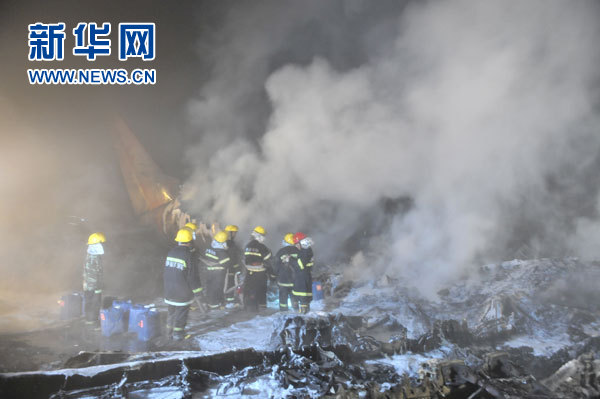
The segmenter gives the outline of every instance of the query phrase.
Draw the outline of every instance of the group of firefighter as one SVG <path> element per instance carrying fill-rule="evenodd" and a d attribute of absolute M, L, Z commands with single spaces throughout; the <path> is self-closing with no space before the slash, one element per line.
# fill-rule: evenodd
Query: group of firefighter
<path fill-rule="evenodd" d="M 195 245 L 197 226 L 193 223 L 188 223 L 175 234 L 177 245 L 170 250 L 166 258 L 164 272 L 164 301 L 168 305 L 167 334 L 175 340 L 183 339 L 189 311 L 194 303 L 203 308 L 205 303 L 210 310 L 242 306 L 245 310 L 257 312 L 260 308 L 266 308 L 268 280 L 276 282 L 279 290 L 279 307 L 281 311 L 288 311 L 288 298 L 294 310 L 300 313 L 308 313 L 312 297 L 312 280 L 311 271 L 314 263 L 312 246 L 313 240 L 301 232 L 284 234 L 282 246 L 273 258 L 271 251 L 264 243 L 267 232 L 263 226 L 256 226 L 243 250 L 235 242 L 238 226 L 230 225 L 213 235 L 211 245 L 202 249 Z M 96 325 L 101 304 L 103 277 L 102 258 L 104 254 L 103 242 L 107 241 L 103 233 L 94 233 L 89 236 L 86 260 L 83 274 L 84 308 L 86 323 Z M 200 275 L 204 281 L 203 288 Z"/>
<path fill-rule="evenodd" d="M 234 240 L 239 228 L 234 225 L 227 225 L 225 229 L 214 234 L 210 244 L 206 249 L 197 250 L 194 244 L 197 228 L 193 222 L 178 231 L 175 240 L 177 244 L 167 255 L 164 272 L 164 292 L 165 302 L 168 306 L 167 328 L 169 334 L 174 340 L 182 339 L 190 308 L 195 302 L 201 307 L 205 302 L 209 310 L 213 310 L 241 306 L 246 310 L 255 312 L 262 308 L 266 308 L 267 300 L 267 281 L 277 282 L 279 292 L 279 307 L 281 311 L 288 311 L 288 298 L 293 308 L 300 313 L 308 313 L 312 297 L 312 281 L 311 270 L 314 263 L 312 246 L 313 240 L 301 232 L 285 234 L 282 241 L 282 247 L 273 258 L 271 251 L 264 243 L 267 232 L 263 226 L 256 226 L 251 234 L 250 240 L 242 250 Z M 200 274 L 205 286 L 201 284 Z"/>

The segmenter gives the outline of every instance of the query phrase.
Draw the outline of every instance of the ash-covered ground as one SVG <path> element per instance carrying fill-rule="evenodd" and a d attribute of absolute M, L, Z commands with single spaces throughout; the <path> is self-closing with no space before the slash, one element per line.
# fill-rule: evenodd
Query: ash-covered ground
<path fill-rule="evenodd" d="M 406 398 L 468 397 L 596 397 L 600 395 L 598 357 L 600 353 L 600 294 L 597 289 L 600 264 L 571 259 L 518 260 L 485 266 L 469 278 L 440 290 L 436 300 L 422 298 L 408 281 L 383 276 L 365 283 L 346 282 L 342 269 L 321 267 L 315 271 L 315 278 L 322 278 L 327 295 L 324 301 L 313 302 L 311 312 L 305 316 L 278 312 L 274 294 L 268 309 L 257 315 L 238 310 L 221 310 L 206 314 L 193 310 L 188 327 L 191 337 L 183 343 L 171 343 L 161 338 L 143 344 L 131 336 L 106 337 L 82 329 L 78 320 L 24 333 L 3 336 L 0 347 L 3 373 L 0 380 L 1 397 L 52 397 L 59 398 L 108 397 L 142 398 L 267 397 L 328 397 L 343 398 L 366 397 Z"/>

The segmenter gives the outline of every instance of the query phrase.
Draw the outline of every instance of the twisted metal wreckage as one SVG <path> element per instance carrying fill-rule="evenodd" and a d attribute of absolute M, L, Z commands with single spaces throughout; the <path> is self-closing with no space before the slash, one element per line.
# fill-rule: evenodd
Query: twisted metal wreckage
<path fill-rule="evenodd" d="M 116 128 L 113 132 L 113 139 L 125 185 L 135 213 L 143 223 L 151 226 L 164 237 L 174 238 L 176 231 L 189 222 L 196 222 L 199 227 L 198 235 L 201 240 L 210 243 L 210 238 L 218 228 L 218 224 L 212 223 L 208 224 L 199 222 L 181 208 L 181 200 L 178 195 L 180 190 L 180 181 L 172 176 L 167 176 L 153 160 L 134 134 L 122 119 L 117 119 Z"/>
<path fill-rule="evenodd" d="M 264 319 L 270 330 L 269 342 L 231 349 L 235 345 L 225 345 L 209 353 L 203 347 L 211 337 L 197 338 L 192 349 L 133 353 L 121 352 L 83 352 L 65 362 L 60 370 L 0 374 L 0 397 L 55 398 L 114 397 L 191 398 L 207 396 L 373 398 L 520 398 L 600 397 L 600 296 L 594 283 L 600 273 L 600 265 L 572 259 L 540 260 L 516 261 L 482 267 L 472 279 L 455 284 L 439 292 L 440 301 L 430 301 L 419 297 L 408 287 L 389 277 L 359 285 L 344 280 L 335 268 L 326 269 L 320 277 L 328 294 L 321 312 L 305 317 L 275 313 Z M 167 236 L 191 219 L 181 208 L 175 195 L 179 182 L 162 173 L 123 122 L 118 122 L 117 147 L 125 181 L 136 213 Z M 219 337 L 235 324 L 235 334 L 253 337 L 257 325 L 232 322 L 213 332 Z M 203 236 L 210 237 L 211 229 L 204 225 Z"/>

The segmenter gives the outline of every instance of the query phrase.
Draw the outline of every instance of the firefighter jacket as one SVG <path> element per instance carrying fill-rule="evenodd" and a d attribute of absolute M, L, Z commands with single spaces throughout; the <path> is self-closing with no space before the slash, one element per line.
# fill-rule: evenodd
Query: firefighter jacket
<path fill-rule="evenodd" d="M 200 259 L 205 266 L 207 271 L 227 271 L 231 263 L 231 259 L 228 250 L 223 249 L 219 248 L 211 248 L 213 247 L 205 249 L 204 253 Z"/>
<path fill-rule="evenodd" d="M 273 271 L 277 277 L 278 285 L 285 287 L 293 287 L 293 263 L 295 263 L 298 256 L 299 251 L 294 245 L 289 245 L 281 248 L 275 256 Z"/>
<path fill-rule="evenodd" d="M 166 259 L 164 273 L 164 288 L 165 304 L 176 306 L 183 306 L 190 305 L 194 300 L 194 295 L 199 294 L 202 290 L 198 274 L 196 257 L 193 254 L 192 248 L 180 245 L 175 247 L 169 251 Z"/>
<path fill-rule="evenodd" d="M 227 242 L 228 246 L 227 250 L 229 254 L 231 261 L 229 265 L 228 273 L 234 273 L 241 272 L 241 261 L 242 257 L 241 253 L 241 249 L 234 240 L 228 240 Z"/>
<path fill-rule="evenodd" d="M 305 265 L 312 270 L 312 268 L 314 264 L 314 254 L 311 246 L 308 248 L 304 248 L 300 249 L 300 254 L 298 255 L 302 258 Z"/>
<path fill-rule="evenodd" d="M 266 270 L 272 275 L 272 272 L 270 262 L 271 262 L 272 254 L 270 250 L 263 244 L 254 239 L 253 238 L 246 246 L 244 250 L 244 261 L 246 268 L 249 272 L 262 272 Z"/>
<path fill-rule="evenodd" d="M 313 256 L 312 249 L 300 249 L 296 258 L 290 258 L 293 266 L 294 274 L 293 278 L 294 286 L 293 284 L 292 294 L 296 296 L 307 297 L 312 297 L 312 277 L 311 272 L 312 266 L 308 266 L 309 263 L 313 262 Z"/>
<path fill-rule="evenodd" d="M 103 276 L 102 255 L 98 254 L 90 254 L 88 251 L 86 258 L 83 274 L 83 291 L 95 291 L 95 293 L 101 293 L 103 286 Z"/>

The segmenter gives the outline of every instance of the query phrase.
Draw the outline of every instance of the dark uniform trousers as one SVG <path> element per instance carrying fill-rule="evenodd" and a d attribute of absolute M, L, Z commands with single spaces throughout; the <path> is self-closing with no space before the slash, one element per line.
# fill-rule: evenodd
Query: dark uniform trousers
<path fill-rule="evenodd" d="M 173 331 L 174 336 L 178 338 L 182 338 L 187 321 L 190 307 L 190 305 L 177 306 L 172 305 L 168 305 L 167 328 L 170 336 Z"/>
<path fill-rule="evenodd" d="M 297 310 L 297 303 L 294 299 L 294 297 L 292 294 L 293 284 L 289 284 L 283 285 L 279 282 L 279 305 L 280 311 L 288 311 L 288 298 L 291 298 L 293 308 Z"/>
<path fill-rule="evenodd" d="M 235 280 L 235 276 L 241 272 L 240 266 L 242 261 L 241 256 L 242 250 L 233 239 L 227 241 L 228 245 L 228 251 L 231 261 L 227 269 L 226 282 L 226 289 L 229 290 L 225 295 L 225 299 L 227 303 L 232 303 L 236 302 L 237 288 Z"/>
<path fill-rule="evenodd" d="M 226 270 L 223 268 L 220 269 L 210 270 L 206 272 L 206 293 L 208 301 L 208 304 L 211 309 L 216 309 L 223 305 L 224 295 L 223 291 L 226 275 Z"/>
<path fill-rule="evenodd" d="M 84 297 L 83 310 L 85 316 L 86 324 L 94 324 L 99 323 L 99 315 L 101 307 L 103 280 L 103 270 L 102 261 L 103 255 L 86 253 L 86 259 L 84 267 L 83 280 Z"/>
<path fill-rule="evenodd" d="M 243 291 L 244 295 L 244 308 L 247 310 L 258 311 L 260 307 L 266 307 L 267 278 L 267 274 L 265 270 L 261 271 L 248 271 L 247 275 L 244 282 L 244 287 Z"/>
<path fill-rule="evenodd" d="M 226 284 L 227 289 L 231 289 L 225 295 L 225 299 L 227 303 L 234 303 L 236 299 L 236 288 L 232 289 L 230 288 L 235 287 L 235 272 L 227 272 L 226 277 L 225 277 L 227 281 L 227 286 Z"/>
<path fill-rule="evenodd" d="M 84 290 L 84 311 L 85 319 L 88 324 L 97 323 L 99 320 L 99 315 L 101 307 L 102 295 L 102 290 Z"/>

